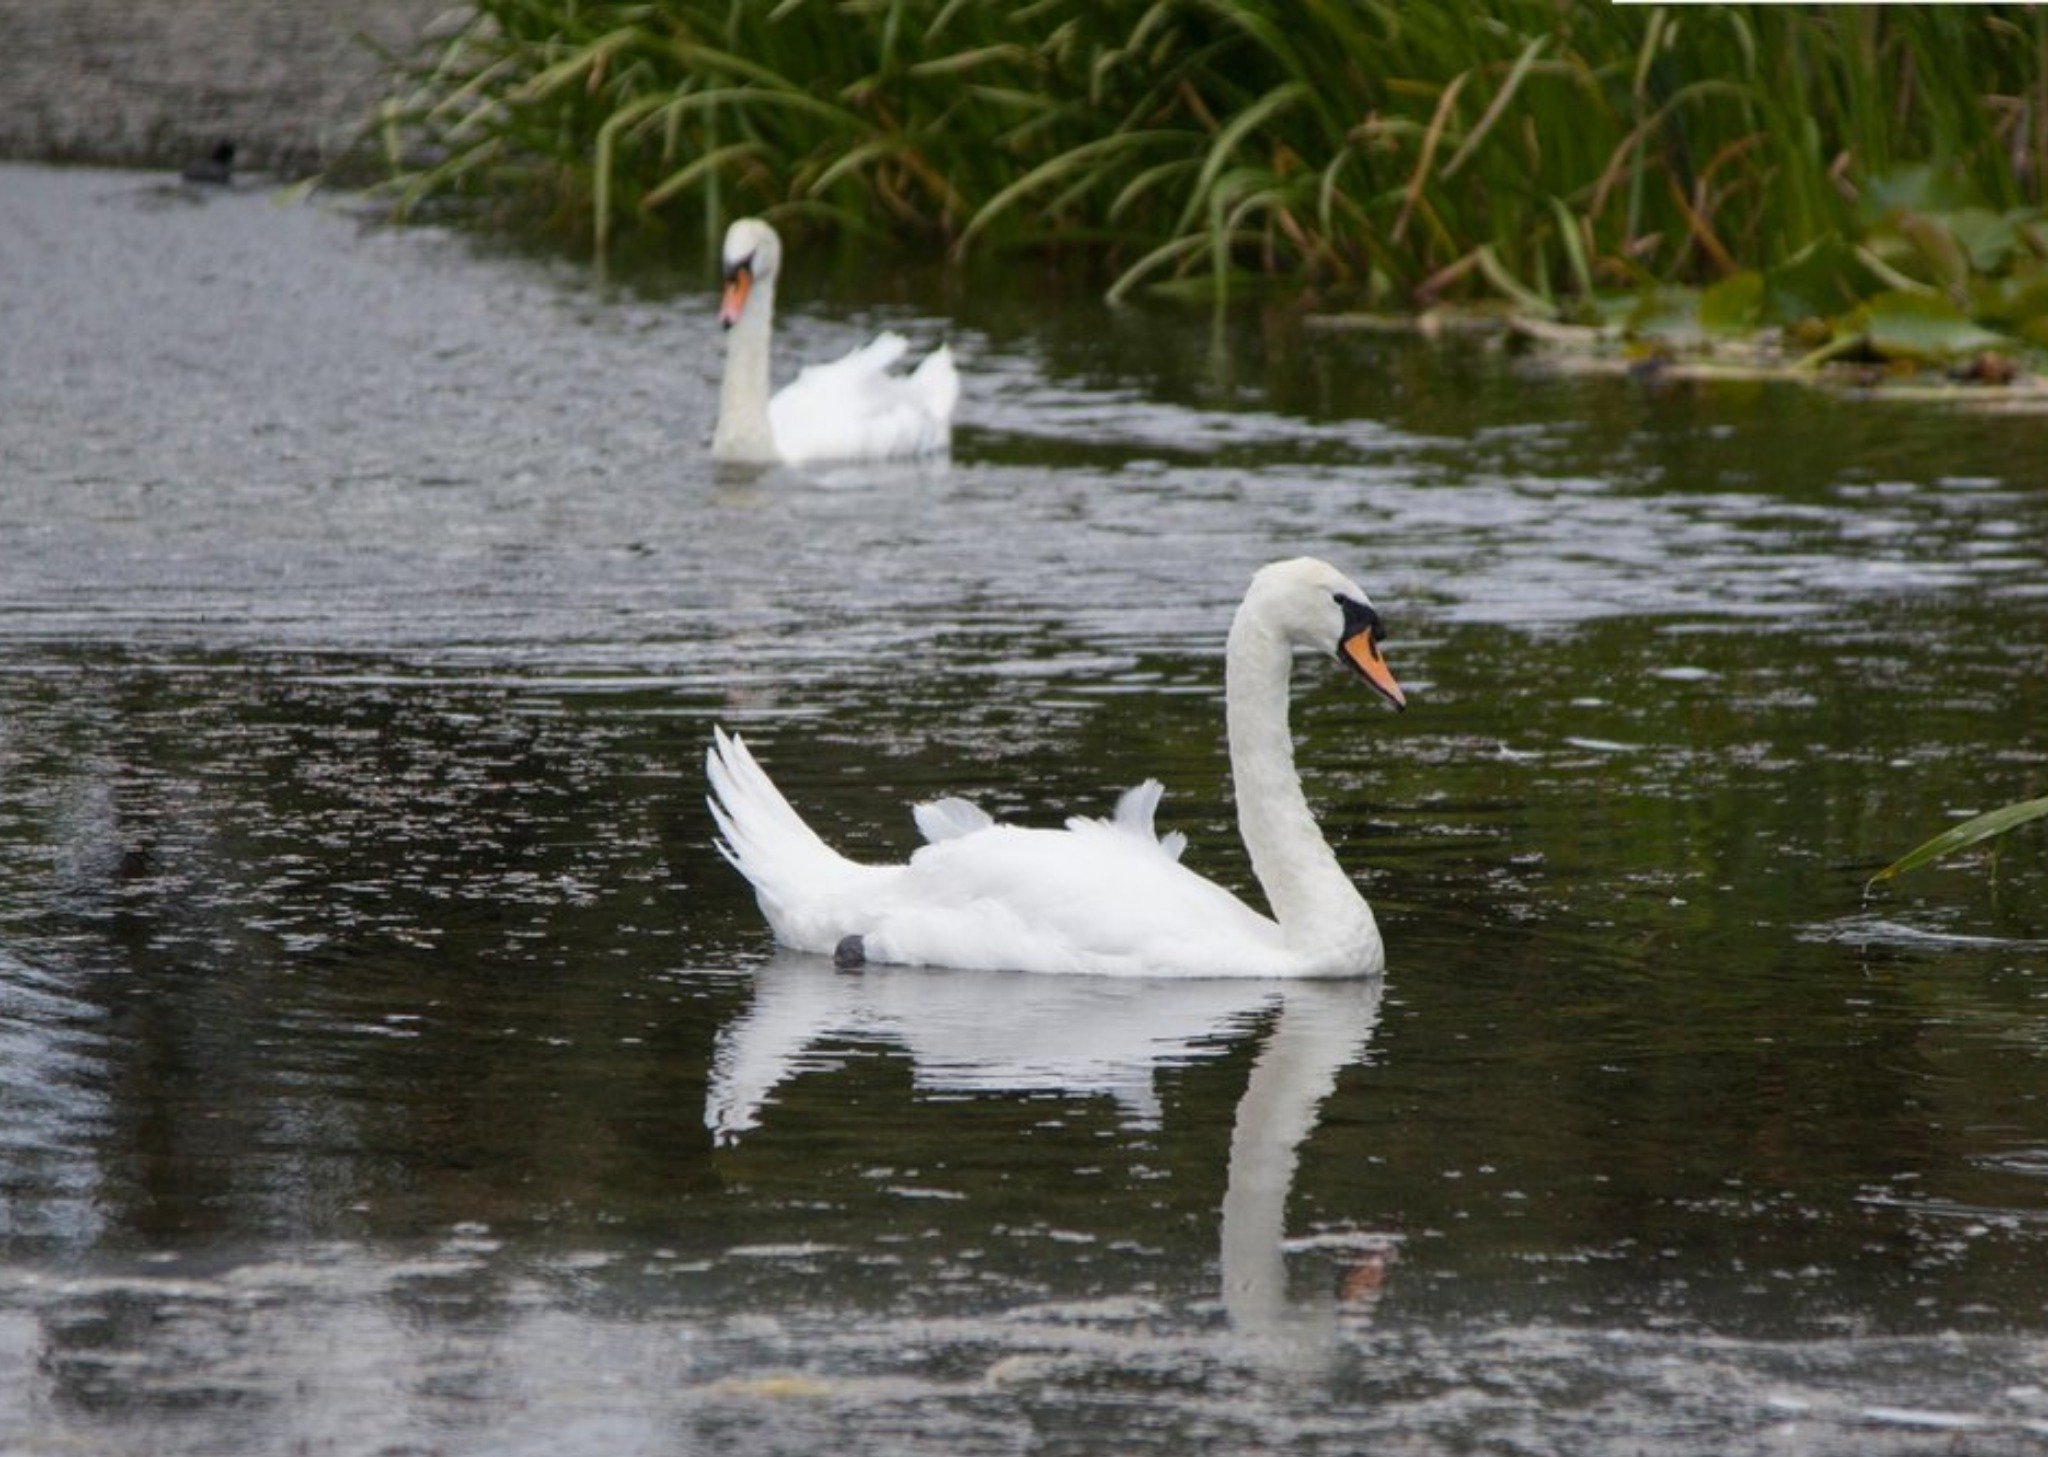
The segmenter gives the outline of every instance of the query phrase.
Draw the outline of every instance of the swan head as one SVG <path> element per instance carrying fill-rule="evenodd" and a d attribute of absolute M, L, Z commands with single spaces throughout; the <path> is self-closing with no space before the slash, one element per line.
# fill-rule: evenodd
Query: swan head
<path fill-rule="evenodd" d="M 1378 614 L 1365 591 L 1334 567 L 1316 558 L 1302 557 L 1266 565 L 1255 574 L 1242 610 L 1255 612 L 1276 628 L 1294 646 L 1331 656 L 1358 675 L 1397 710 L 1406 709 L 1405 695 L 1387 664 L 1380 646 L 1386 634 Z"/>
<path fill-rule="evenodd" d="M 754 218 L 736 220 L 728 229 L 722 247 L 722 267 L 724 286 L 720 312 L 721 325 L 729 330 L 738 322 L 754 287 L 771 284 L 779 268 L 781 247 L 778 234 L 767 222 Z"/>

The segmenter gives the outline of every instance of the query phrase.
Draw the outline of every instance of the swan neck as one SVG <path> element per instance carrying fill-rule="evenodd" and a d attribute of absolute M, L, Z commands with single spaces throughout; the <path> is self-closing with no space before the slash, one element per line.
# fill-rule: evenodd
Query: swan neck
<path fill-rule="evenodd" d="M 774 299 L 773 279 L 757 283 L 740 318 L 726 333 L 726 359 L 720 394 L 719 411 L 712 444 L 713 458 L 729 461 L 772 461 L 778 458 L 769 414 L 771 334 Z"/>
<path fill-rule="evenodd" d="M 1258 879 L 1290 951 L 1343 962 L 1379 956 L 1379 937 L 1369 907 L 1337 860 L 1313 817 L 1296 768 L 1289 719 L 1292 648 L 1284 633 L 1261 614 L 1255 599 L 1247 599 L 1233 624 L 1226 650 L 1226 705 L 1229 745 L 1239 829 Z"/>

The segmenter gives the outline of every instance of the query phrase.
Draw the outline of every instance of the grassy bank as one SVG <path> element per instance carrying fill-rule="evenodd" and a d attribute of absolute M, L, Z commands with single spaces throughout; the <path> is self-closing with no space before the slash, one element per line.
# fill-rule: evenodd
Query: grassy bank
<path fill-rule="evenodd" d="M 1600 0 L 1495 0 L 1469 7 L 1331 0 L 725 0 L 476 0 L 474 21 L 423 61 L 386 108 L 394 164 L 392 192 L 402 210 L 453 197 L 547 217 L 603 247 L 622 230 L 653 224 L 710 235 L 742 212 L 938 250 L 1072 249 L 1103 258 L 1117 294 L 1148 287 L 1224 293 L 1275 280 L 1392 308 L 1492 296 L 1534 313 L 1583 316 L 1599 298 L 1661 296 L 1703 330 L 1877 312 L 1923 340 L 1960 327 L 2048 346 L 2048 10 L 2024 7 L 1613 7 Z"/>

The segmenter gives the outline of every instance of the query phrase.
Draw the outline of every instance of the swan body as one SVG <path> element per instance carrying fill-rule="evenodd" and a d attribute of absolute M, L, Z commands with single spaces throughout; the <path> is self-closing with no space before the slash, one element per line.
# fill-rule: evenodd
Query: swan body
<path fill-rule="evenodd" d="M 1226 651 L 1226 715 L 1239 828 L 1274 914 L 1266 916 L 1180 863 L 1184 837 L 1157 835 L 1153 822 L 1162 787 L 1151 779 L 1124 794 L 1109 820 L 1072 818 L 1059 830 L 1003 826 L 963 799 L 943 799 L 915 807 L 914 817 L 927 842 L 903 865 L 861 865 L 832 850 L 802 821 L 739 738 L 716 729 L 706 762 L 721 853 L 750 881 L 777 940 L 797 950 L 844 955 L 850 937 L 860 960 L 977 969 L 1179 977 L 1330 977 L 1370 975 L 1383 967 L 1382 941 L 1369 906 L 1338 863 L 1310 813 L 1294 764 L 1287 714 L 1292 658 L 1297 647 L 1315 648 L 1348 664 L 1398 708 L 1406 703 L 1379 650 L 1380 622 L 1364 591 L 1322 561 L 1300 557 L 1257 572 L 1232 624 Z"/>
<path fill-rule="evenodd" d="M 950 445 L 950 420 L 960 390 L 950 350 L 942 345 L 907 375 L 890 372 L 909 349 L 904 337 L 890 332 L 832 362 L 805 367 L 792 382 L 770 396 L 770 350 L 776 281 L 781 261 L 781 243 L 774 229 L 759 219 L 742 219 L 729 227 L 722 250 L 725 284 L 720 318 L 727 331 L 727 355 L 711 452 L 720 461 L 762 464 L 914 457 L 946 452 Z"/>

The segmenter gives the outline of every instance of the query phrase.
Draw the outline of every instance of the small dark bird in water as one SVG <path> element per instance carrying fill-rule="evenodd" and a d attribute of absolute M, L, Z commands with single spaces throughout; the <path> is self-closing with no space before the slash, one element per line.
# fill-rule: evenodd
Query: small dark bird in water
<path fill-rule="evenodd" d="M 205 158 L 193 161 L 184 168 L 181 174 L 184 182 L 211 185 L 227 185 L 231 183 L 236 149 L 234 142 L 224 140 L 217 143 Z"/>

